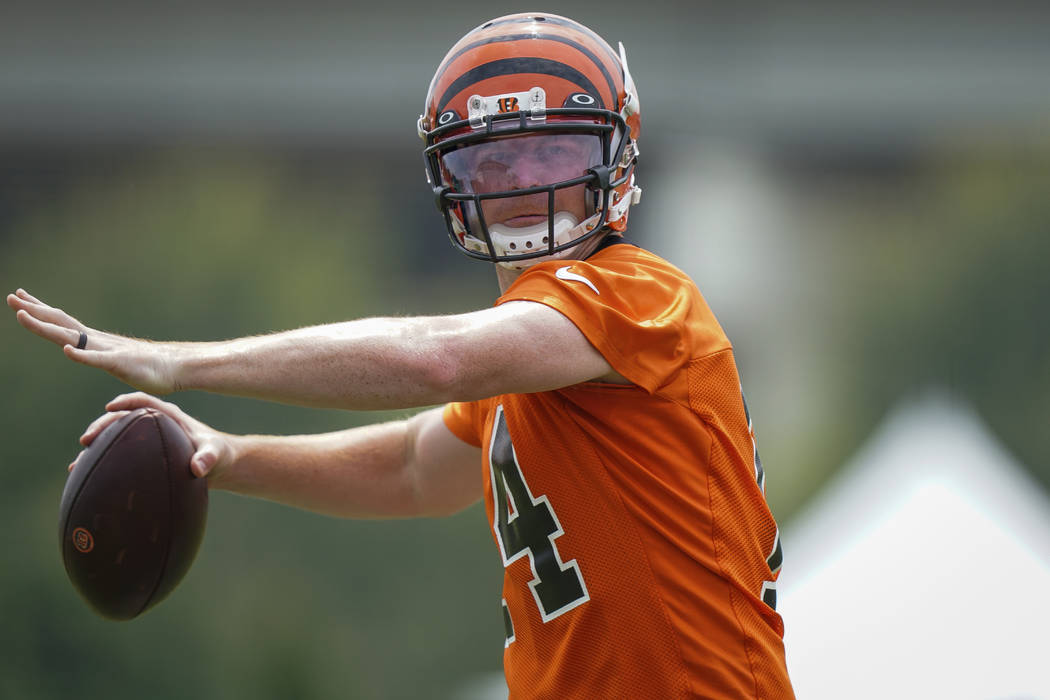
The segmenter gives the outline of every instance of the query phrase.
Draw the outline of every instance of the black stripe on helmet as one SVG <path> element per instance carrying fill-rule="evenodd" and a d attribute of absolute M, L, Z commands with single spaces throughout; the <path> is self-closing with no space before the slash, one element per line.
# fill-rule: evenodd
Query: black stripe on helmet
<path fill-rule="evenodd" d="M 605 39 L 586 26 L 572 19 L 548 15 L 535 15 L 528 14 L 521 16 L 501 19 L 488 22 L 474 31 L 509 24 L 521 24 L 535 21 L 548 23 L 565 27 L 578 31 L 590 37 L 600 45 L 608 48 L 608 54 L 619 66 L 619 57 Z"/>
<path fill-rule="evenodd" d="M 453 82 L 441 97 L 437 104 L 436 113 L 441 114 L 454 96 L 473 84 L 492 77 L 522 73 L 544 74 L 565 79 L 575 84 L 585 91 L 596 96 L 601 109 L 606 109 L 599 93 L 590 80 L 582 73 L 569 65 L 556 61 L 535 57 L 518 57 L 514 58 L 501 59 L 480 65 L 463 74 Z"/>
<path fill-rule="evenodd" d="M 447 57 L 443 64 L 439 69 L 439 73 L 443 72 L 446 66 L 465 53 L 477 47 L 495 43 L 532 39 L 537 39 L 554 41 L 568 45 L 582 53 L 595 64 L 605 78 L 609 91 L 614 101 L 613 111 L 620 110 L 619 93 L 612 76 L 603 62 L 586 47 L 569 38 L 544 34 L 513 34 L 485 39 L 474 42 L 457 51 L 454 55 Z"/>

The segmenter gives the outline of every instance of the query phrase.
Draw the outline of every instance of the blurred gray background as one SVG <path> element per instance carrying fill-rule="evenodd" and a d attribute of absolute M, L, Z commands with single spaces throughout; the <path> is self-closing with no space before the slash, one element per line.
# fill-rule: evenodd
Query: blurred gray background
<path fill-rule="evenodd" d="M 486 3 L 206 3 L 194 0 L 174 5 L 127 3 L 4 3 L 0 8 L 0 279 L 4 293 L 20 286 L 92 324 L 144 337 L 208 340 L 369 315 L 449 313 L 487 306 L 498 295 L 492 270 L 452 251 L 425 184 L 415 124 L 433 71 L 449 47 L 470 28 L 505 13 L 539 8 L 571 16 L 626 48 L 642 102 L 641 204 L 631 214 L 631 236 L 692 274 L 733 339 L 767 474 L 767 495 L 780 522 L 789 524 L 895 404 L 934 388 L 965 399 L 1043 488 L 1050 482 L 1050 321 L 1050 40 L 1050 7 L 1043 3 L 806 3 L 565 2 L 549 7 Z M 193 570 L 168 601 L 138 621 L 118 625 L 95 618 L 66 582 L 57 547 L 57 503 L 80 431 L 123 386 L 64 360 L 58 350 L 21 330 L 11 315 L 0 327 L 2 415 L 0 514 L 0 697 L 468 698 L 501 668 L 500 566 L 481 507 L 438 521 L 374 523 L 335 520 L 214 492 L 207 538 Z M 229 431 L 288 433 L 331 430 L 397 415 L 315 411 L 187 393 L 172 398 L 201 419 Z"/>

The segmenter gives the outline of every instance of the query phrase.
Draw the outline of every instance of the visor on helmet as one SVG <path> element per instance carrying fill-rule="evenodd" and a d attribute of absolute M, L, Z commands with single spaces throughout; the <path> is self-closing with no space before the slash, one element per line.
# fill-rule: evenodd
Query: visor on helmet
<path fill-rule="evenodd" d="M 594 134 L 538 132 L 497 138 L 467 145 L 443 155 L 442 163 L 454 191 L 472 194 L 490 194 L 555 185 L 588 175 L 588 169 L 603 164 L 603 150 L 601 138 Z"/>

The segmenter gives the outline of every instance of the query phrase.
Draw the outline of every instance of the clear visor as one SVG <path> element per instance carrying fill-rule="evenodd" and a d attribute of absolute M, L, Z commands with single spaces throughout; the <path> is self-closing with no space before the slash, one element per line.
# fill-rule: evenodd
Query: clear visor
<path fill-rule="evenodd" d="M 549 186 L 586 175 L 588 169 L 603 164 L 603 145 L 600 135 L 584 133 L 555 133 L 540 132 L 503 137 L 467 145 L 443 155 L 442 164 L 453 191 L 466 194 L 489 194 L 542 186 Z"/>

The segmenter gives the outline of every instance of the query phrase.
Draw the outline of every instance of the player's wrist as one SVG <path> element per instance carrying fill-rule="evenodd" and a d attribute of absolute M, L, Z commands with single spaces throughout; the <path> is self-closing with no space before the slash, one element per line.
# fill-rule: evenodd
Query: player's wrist
<path fill-rule="evenodd" d="M 166 344 L 163 360 L 162 374 L 166 383 L 172 392 L 192 390 L 215 391 L 214 380 L 215 369 L 222 361 L 221 354 L 214 351 L 214 343 L 200 342 L 181 343 L 176 342 Z"/>
<path fill-rule="evenodd" d="M 181 344 L 177 343 L 167 344 L 162 353 L 161 368 L 162 384 L 167 386 L 170 392 L 175 392 L 193 388 L 189 380 L 189 374 L 187 364 L 189 354 Z"/>

